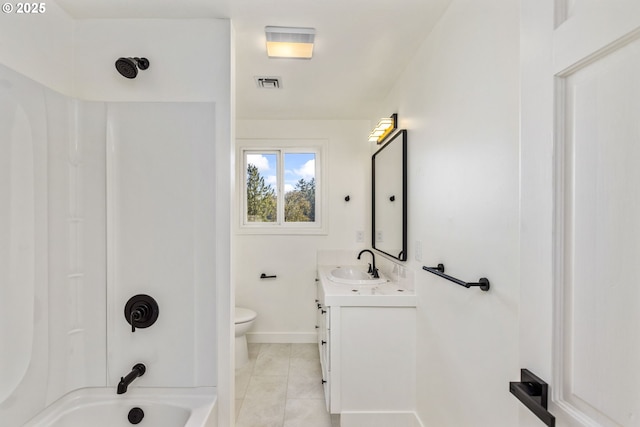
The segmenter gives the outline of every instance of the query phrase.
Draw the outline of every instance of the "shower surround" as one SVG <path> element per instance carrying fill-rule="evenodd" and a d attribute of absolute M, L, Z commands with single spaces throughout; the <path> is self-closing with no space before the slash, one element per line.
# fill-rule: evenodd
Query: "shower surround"
<path fill-rule="evenodd" d="M 93 387 L 116 390 L 118 382 L 138 361 L 147 365 L 147 372 L 130 387 L 205 388 L 215 400 L 217 344 L 216 329 L 215 245 L 215 171 L 216 105 L 212 102 L 91 102 L 65 97 L 0 64 L 0 317 L 0 418 L 5 425 L 20 426 L 68 392 Z M 132 332 L 123 312 L 128 299 L 137 294 L 150 294 L 159 304 L 159 316 L 154 326 Z"/>

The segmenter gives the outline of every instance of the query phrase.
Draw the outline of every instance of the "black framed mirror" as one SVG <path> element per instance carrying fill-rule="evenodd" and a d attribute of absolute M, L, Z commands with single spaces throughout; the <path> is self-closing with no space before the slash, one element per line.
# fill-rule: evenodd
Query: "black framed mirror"
<path fill-rule="evenodd" d="M 378 251 L 398 260 L 407 261 L 407 130 L 401 130 L 394 135 L 372 156 L 372 247 Z"/>

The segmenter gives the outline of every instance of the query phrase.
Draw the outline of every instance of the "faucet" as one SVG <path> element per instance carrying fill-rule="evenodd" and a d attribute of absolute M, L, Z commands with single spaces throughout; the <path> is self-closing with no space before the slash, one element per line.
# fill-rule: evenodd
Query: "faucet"
<path fill-rule="evenodd" d="M 144 364 L 138 363 L 133 367 L 131 372 L 124 377 L 122 377 L 117 387 L 117 394 L 122 394 L 126 393 L 129 385 L 138 377 L 142 376 L 146 372 L 146 368 Z"/>
<path fill-rule="evenodd" d="M 371 253 L 372 260 L 372 264 L 369 264 L 369 269 L 368 273 L 372 274 L 373 279 L 374 278 L 379 278 L 378 270 L 375 266 L 375 258 L 374 254 L 371 250 L 365 249 L 360 252 L 357 257 L 358 260 L 361 259 L 361 255 L 367 251 L 370 255 Z"/>

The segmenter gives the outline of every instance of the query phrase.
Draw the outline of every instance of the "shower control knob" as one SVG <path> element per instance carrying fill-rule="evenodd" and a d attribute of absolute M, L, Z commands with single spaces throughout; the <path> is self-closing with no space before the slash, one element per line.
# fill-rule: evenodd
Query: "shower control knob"
<path fill-rule="evenodd" d="M 159 314 L 159 308 L 157 303 L 151 296 L 143 294 L 138 294 L 129 299 L 124 308 L 124 315 L 126 320 L 131 326 L 131 332 L 135 332 L 136 328 L 147 328 L 155 323 Z"/>

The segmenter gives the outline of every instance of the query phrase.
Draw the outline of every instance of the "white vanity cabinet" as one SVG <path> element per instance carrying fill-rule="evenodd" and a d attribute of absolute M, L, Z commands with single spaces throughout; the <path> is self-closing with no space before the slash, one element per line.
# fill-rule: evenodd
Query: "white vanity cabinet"
<path fill-rule="evenodd" d="M 415 417 L 416 323 L 415 295 L 399 290 L 386 294 L 379 289 L 345 286 L 334 289 L 319 268 L 318 303 L 318 339 L 327 407 L 331 414 L 341 414 L 341 427 L 360 426 L 413 426 Z"/>

